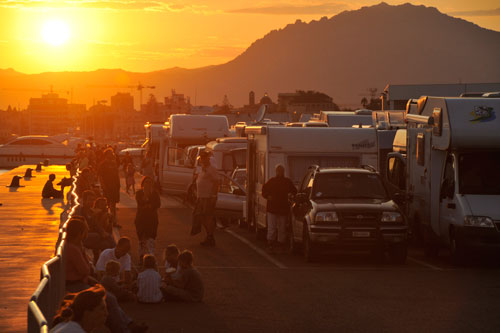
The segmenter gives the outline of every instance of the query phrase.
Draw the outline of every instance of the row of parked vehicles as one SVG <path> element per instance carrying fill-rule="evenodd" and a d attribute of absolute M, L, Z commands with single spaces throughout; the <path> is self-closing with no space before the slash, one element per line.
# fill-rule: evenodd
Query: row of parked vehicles
<path fill-rule="evenodd" d="M 418 100 L 409 100 L 406 111 L 371 112 L 369 123 L 367 112 L 349 113 L 322 112 L 309 122 L 323 122 L 329 126 L 289 126 L 264 120 L 265 106 L 260 110 L 258 120 L 252 124 L 237 124 L 232 132 L 224 116 L 172 115 L 168 123 L 146 125 L 149 149 L 157 161 L 159 181 L 163 192 L 194 198 L 193 176 L 196 172 L 196 158 L 202 149 L 212 152 L 212 163 L 221 173 L 222 183 L 217 204 L 217 217 L 225 219 L 237 219 L 244 222 L 259 235 L 266 229 L 266 200 L 261 196 L 263 184 L 274 175 L 274 167 L 281 163 L 299 191 L 292 201 L 290 219 L 290 252 L 301 250 L 307 260 L 313 260 L 324 247 L 347 249 L 364 249 L 387 254 L 394 263 L 405 263 L 409 238 L 423 242 L 427 255 L 436 255 L 441 247 L 450 247 L 453 260 L 459 260 L 473 247 L 497 249 L 500 245 L 500 161 L 500 122 L 496 117 L 500 102 L 499 98 L 461 98 L 425 97 Z"/>

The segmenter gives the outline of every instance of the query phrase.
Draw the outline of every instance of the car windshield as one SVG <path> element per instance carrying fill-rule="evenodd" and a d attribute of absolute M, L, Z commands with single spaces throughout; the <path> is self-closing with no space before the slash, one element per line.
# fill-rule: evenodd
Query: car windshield
<path fill-rule="evenodd" d="M 484 152 L 464 153 L 459 155 L 459 193 L 464 194 L 477 194 L 496 195 L 500 194 L 500 151 L 494 152 Z"/>
<path fill-rule="evenodd" d="M 387 195 L 386 191 L 380 179 L 376 174 L 360 173 L 339 172 L 337 173 L 329 173 L 319 174 L 315 179 L 313 189 L 313 196 L 316 198 L 338 198 L 336 199 L 347 198 L 386 199 Z"/>

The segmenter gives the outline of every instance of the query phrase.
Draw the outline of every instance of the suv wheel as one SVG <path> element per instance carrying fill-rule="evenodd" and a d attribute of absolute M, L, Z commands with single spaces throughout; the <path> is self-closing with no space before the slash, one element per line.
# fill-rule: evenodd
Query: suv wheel
<path fill-rule="evenodd" d="M 316 251 L 314 247 L 314 245 L 311 241 L 309 237 L 309 232 L 308 232 L 306 227 L 304 227 L 303 244 L 303 252 L 306 262 L 313 262 L 316 258 Z"/>
<path fill-rule="evenodd" d="M 391 262 L 395 264 L 403 264 L 406 262 L 407 256 L 407 244 L 402 243 L 404 244 L 396 244 L 392 245 L 389 249 L 389 257 Z"/>

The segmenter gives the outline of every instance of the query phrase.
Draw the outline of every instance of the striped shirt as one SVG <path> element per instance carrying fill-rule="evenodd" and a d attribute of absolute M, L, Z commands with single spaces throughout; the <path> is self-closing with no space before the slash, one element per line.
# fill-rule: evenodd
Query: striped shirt
<path fill-rule="evenodd" d="M 163 297 L 163 295 L 160 289 L 162 281 L 160 274 L 154 269 L 146 269 L 138 275 L 137 283 L 138 287 L 138 291 L 137 296 L 139 302 L 148 303 L 157 303 L 161 301 Z"/>

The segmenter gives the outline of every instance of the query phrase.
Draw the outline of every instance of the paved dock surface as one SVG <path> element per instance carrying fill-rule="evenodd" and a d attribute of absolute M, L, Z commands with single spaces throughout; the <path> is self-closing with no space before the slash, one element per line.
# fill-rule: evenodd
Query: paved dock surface
<path fill-rule="evenodd" d="M 302 257 L 285 254 L 269 255 L 264 251 L 265 243 L 257 240 L 254 234 L 234 226 L 216 232 L 217 248 L 205 248 L 199 245 L 204 235 L 190 237 L 191 210 L 172 198 L 168 198 L 169 206 L 160 208 L 160 221 L 155 256 L 162 266 L 163 251 L 168 244 L 175 243 L 181 249 L 192 249 L 196 265 L 203 276 L 205 287 L 205 297 L 202 303 L 171 303 L 151 304 L 123 303 L 121 307 L 136 320 L 148 322 L 152 332 L 379 332 L 469 332 L 473 331 L 496 332 L 500 330 L 500 270 L 497 258 L 477 258 L 462 267 L 453 267 L 446 252 L 434 260 L 427 260 L 420 249 L 411 249 L 407 265 L 399 266 L 377 262 L 370 255 L 363 253 L 326 253 L 314 263 L 306 263 Z M 133 262 L 138 263 L 138 243 L 134 225 L 135 209 L 127 205 L 120 205 L 118 212 L 121 234 L 131 237 Z"/>
<path fill-rule="evenodd" d="M 27 305 L 30 297 L 39 283 L 41 265 L 53 255 L 57 238 L 61 212 L 65 203 L 63 199 L 42 199 L 41 194 L 43 186 L 48 179 L 48 175 L 52 173 L 56 174 L 55 184 L 64 177 L 69 175 L 64 166 L 54 166 L 44 167 L 42 172 L 33 171 L 33 178 L 21 178 L 19 183 L 25 187 L 13 188 L 6 187 L 14 175 L 23 176 L 27 167 L 35 168 L 35 166 L 23 166 L 0 175 L 0 239 L 0 332 L 25 332 L 27 325 Z"/>

